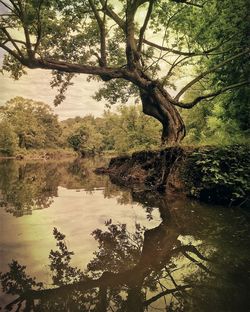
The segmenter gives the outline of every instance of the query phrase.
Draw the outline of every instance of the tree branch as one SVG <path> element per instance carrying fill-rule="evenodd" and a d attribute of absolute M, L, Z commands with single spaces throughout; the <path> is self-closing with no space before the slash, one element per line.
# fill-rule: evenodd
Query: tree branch
<path fill-rule="evenodd" d="M 104 7 L 105 9 L 105 11 L 107 15 L 108 16 L 122 29 L 125 31 L 125 23 L 111 8 L 107 5 L 105 6 L 105 0 L 100 0 L 100 1 L 102 5 L 104 11 Z"/>
<path fill-rule="evenodd" d="M 226 87 L 220 89 L 214 92 L 210 93 L 209 94 L 200 96 L 194 99 L 192 102 L 186 103 L 176 101 L 172 101 L 172 105 L 173 104 L 176 106 L 183 108 L 190 109 L 203 100 L 216 97 L 217 96 L 230 90 L 241 87 L 241 86 L 248 85 L 250 84 L 250 81 L 244 81 L 242 82 L 230 85 Z"/>
<path fill-rule="evenodd" d="M 142 46 L 144 34 L 151 16 L 153 8 L 153 3 L 154 5 L 155 0 L 150 0 L 149 3 L 148 9 L 146 15 L 144 22 L 140 30 L 139 38 L 138 43 L 137 51 L 140 52 L 142 48 Z"/>
<path fill-rule="evenodd" d="M 30 38 L 30 36 L 28 28 L 26 24 L 26 20 L 25 11 L 20 0 L 18 0 L 19 8 L 19 17 L 22 24 L 22 25 L 24 32 L 26 43 L 26 45 L 27 53 L 30 59 L 34 57 L 34 54 L 32 50 L 32 46 Z M 13 1 L 11 1 L 13 5 L 14 7 Z"/>
<path fill-rule="evenodd" d="M 105 20 L 106 19 L 102 20 L 93 1 L 91 0 L 89 0 L 89 3 L 91 8 L 93 12 L 99 28 L 100 32 L 100 41 L 101 49 L 100 47 L 101 55 L 101 62 L 100 66 L 106 66 L 107 63 L 106 58 L 106 35 L 105 24 Z M 107 2 L 106 0 L 105 3 L 103 5 L 103 9 L 105 9 Z"/>
<path fill-rule="evenodd" d="M 196 52 L 191 52 L 181 51 L 162 46 L 150 41 L 143 39 L 143 43 L 144 43 L 150 46 L 158 49 L 163 51 L 170 52 L 174 54 L 185 56 L 193 57 L 194 56 L 205 56 L 209 55 L 213 52 L 221 47 L 226 41 L 225 41 L 210 49 L 204 51 Z"/>
<path fill-rule="evenodd" d="M 16 43 L 19 42 L 19 43 L 22 41 L 15 40 L 12 38 L 6 28 L 2 27 L 0 27 L 0 30 L 4 31 L 3 32 L 16 50 L 18 54 L 21 58 L 24 58 L 24 56 Z M 24 43 L 23 41 L 22 43 Z"/>
<path fill-rule="evenodd" d="M 135 30 L 134 19 L 138 6 L 138 1 L 127 1 L 126 14 L 125 32 L 126 38 L 126 55 L 128 68 L 132 71 L 135 69 L 136 64 L 139 60 L 139 54 L 137 51 L 135 37 Z"/>
<path fill-rule="evenodd" d="M 208 70 L 202 73 L 195 78 L 191 81 L 183 88 L 181 89 L 174 99 L 177 101 L 178 101 L 181 96 L 190 88 L 196 83 L 200 80 L 204 78 L 204 77 L 220 68 L 231 61 L 240 57 L 244 55 L 245 54 L 249 53 L 249 49 L 246 50 L 235 55 L 221 62 L 215 66 Z"/>
<path fill-rule="evenodd" d="M 37 37 L 34 49 L 33 55 L 35 56 L 36 53 L 38 48 L 41 41 L 42 33 L 41 18 L 40 14 L 42 5 L 43 4 L 43 0 L 40 0 L 39 3 L 37 10 Z"/>
<path fill-rule="evenodd" d="M 197 4 L 193 2 L 190 2 L 186 0 L 172 0 L 172 2 L 178 3 L 182 3 L 188 5 L 194 6 L 199 8 L 203 8 L 203 5 Z"/>
<path fill-rule="evenodd" d="M 0 43 L 0 48 L 1 48 L 3 49 L 15 58 L 21 63 L 23 60 L 17 53 L 6 46 L 4 44 Z"/>
<path fill-rule="evenodd" d="M 147 307 L 148 306 L 162 297 L 166 295 L 171 294 L 175 292 L 182 291 L 184 290 L 192 287 L 192 286 L 188 284 L 186 285 L 178 286 L 178 287 L 171 289 L 167 289 L 164 291 L 155 296 L 154 296 L 149 299 L 145 301 L 144 301 L 143 305 Z"/>
<path fill-rule="evenodd" d="M 25 66 L 32 69 L 37 68 L 62 71 L 69 73 L 79 73 L 96 75 L 100 76 L 104 75 L 111 79 L 116 78 L 125 78 L 127 77 L 125 69 L 117 68 L 102 67 L 77 64 L 54 60 L 46 59 L 25 59 L 19 61 Z"/>

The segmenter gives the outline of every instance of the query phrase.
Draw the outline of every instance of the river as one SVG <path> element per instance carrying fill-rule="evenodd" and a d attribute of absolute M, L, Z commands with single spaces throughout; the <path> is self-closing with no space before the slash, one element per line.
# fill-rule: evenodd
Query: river
<path fill-rule="evenodd" d="M 107 159 L 95 158 L 71 161 L 35 161 L 31 162 L 4 160 L 0 161 L 0 254 L 1 260 L 0 267 L 2 288 L 0 299 L 2 309 L 24 293 L 23 297 L 8 308 L 13 311 L 91 311 L 124 311 L 233 312 L 250 311 L 249 291 L 250 287 L 250 236 L 249 215 L 237 208 L 232 208 L 207 205 L 178 196 L 164 197 L 157 193 L 135 189 L 129 189 L 113 184 L 108 176 L 94 175 L 93 169 L 107 164 Z"/>

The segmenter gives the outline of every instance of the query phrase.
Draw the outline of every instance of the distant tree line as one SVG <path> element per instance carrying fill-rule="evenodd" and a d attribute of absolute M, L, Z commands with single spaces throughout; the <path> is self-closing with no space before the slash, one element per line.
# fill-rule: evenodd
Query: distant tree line
<path fill-rule="evenodd" d="M 115 152 L 119 154 L 141 150 L 159 148 L 161 143 L 160 139 L 161 125 L 158 121 L 144 114 L 139 105 L 121 105 L 114 111 L 108 110 L 104 111 L 102 117 L 96 117 L 89 115 L 82 117 L 70 118 L 60 122 L 49 105 L 44 103 L 20 97 L 16 97 L 7 102 L 6 105 L 0 108 L 0 154 L 10 156 L 18 154 L 26 150 L 56 148 L 71 148 L 82 156 L 91 155 L 103 152 Z M 246 142 L 249 136 L 249 132 L 246 125 L 241 120 L 234 118 L 227 112 L 222 98 L 218 99 L 212 102 L 214 103 L 209 102 L 205 105 L 195 107 L 192 112 L 188 111 L 182 112 L 187 125 L 187 135 L 183 144 L 195 145 L 206 144 L 225 144 Z"/>
<path fill-rule="evenodd" d="M 105 111 L 102 117 L 96 118 L 90 115 L 72 118 L 59 122 L 57 115 L 54 114 L 50 106 L 44 103 L 20 97 L 17 97 L 7 102 L 6 105 L 0 108 L 0 153 L 4 155 L 11 156 L 16 154 L 25 150 L 55 148 L 63 148 L 70 147 L 82 155 L 91 155 L 105 151 L 114 151 L 120 153 L 143 149 L 149 149 L 160 145 L 160 132 L 161 126 L 157 121 L 143 114 L 138 105 L 126 106 L 120 106 L 117 110 L 117 112 Z"/>

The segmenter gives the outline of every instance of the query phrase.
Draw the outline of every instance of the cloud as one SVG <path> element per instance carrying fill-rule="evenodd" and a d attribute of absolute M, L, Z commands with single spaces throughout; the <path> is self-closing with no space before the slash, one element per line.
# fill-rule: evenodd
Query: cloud
<path fill-rule="evenodd" d="M 101 85 L 95 81 L 87 82 L 85 75 L 79 75 L 73 79 L 74 85 L 69 87 L 66 93 L 66 99 L 60 106 L 56 107 L 54 106 L 53 101 L 56 94 L 56 90 L 51 88 L 50 85 L 51 76 L 49 71 L 38 69 L 33 70 L 27 70 L 27 75 L 22 76 L 18 81 L 13 80 L 6 74 L 0 76 L 0 105 L 4 105 L 7 101 L 16 96 L 21 96 L 25 98 L 29 98 L 35 100 L 42 101 L 50 105 L 61 120 L 77 116 L 82 116 L 88 114 L 92 114 L 95 116 L 99 116 L 102 114 L 105 107 L 105 101 L 97 102 L 92 97 Z"/>

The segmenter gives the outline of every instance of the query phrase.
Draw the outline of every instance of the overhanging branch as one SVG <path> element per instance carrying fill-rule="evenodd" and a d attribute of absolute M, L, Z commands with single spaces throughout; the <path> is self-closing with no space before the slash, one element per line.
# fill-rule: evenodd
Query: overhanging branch
<path fill-rule="evenodd" d="M 179 55 L 192 57 L 195 56 L 206 56 L 217 50 L 227 41 L 223 42 L 212 48 L 204 51 L 197 52 L 193 52 L 181 51 L 177 50 L 162 46 L 150 41 L 143 39 L 143 43 L 147 44 L 147 45 L 158 49 L 164 51 Z"/>
<path fill-rule="evenodd" d="M 209 74 L 215 71 L 233 60 L 238 58 L 248 53 L 249 53 L 249 49 L 246 50 L 241 52 L 221 62 L 215 66 L 204 72 L 199 75 L 191 81 L 183 88 L 181 89 L 174 99 L 177 101 L 178 101 L 183 94 L 190 88 L 199 81 Z"/>
<path fill-rule="evenodd" d="M 194 99 L 192 102 L 186 103 L 181 102 L 177 101 L 172 101 L 172 105 L 173 104 L 176 106 L 183 108 L 190 109 L 203 100 L 216 97 L 217 96 L 230 90 L 238 88 L 245 85 L 249 85 L 250 83 L 250 81 L 244 81 L 242 82 L 236 83 L 220 89 L 214 92 L 210 93 L 209 94 L 200 96 Z"/>
<path fill-rule="evenodd" d="M 33 69 L 36 68 L 47 69 L 52 70 L 56 70 L 69 73 L 80 73 L 85 74 L 96 75 L 100 76 L 105 75 L 111 79 L 116 78 L 126 78 L 126 69 L 116 68 L 104 67 L 84 65 L 54 60 L 46 59 L 23 59 L 25 60 L 20 60 L 23 65 Z"/>

